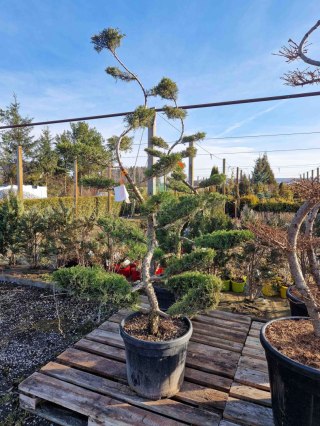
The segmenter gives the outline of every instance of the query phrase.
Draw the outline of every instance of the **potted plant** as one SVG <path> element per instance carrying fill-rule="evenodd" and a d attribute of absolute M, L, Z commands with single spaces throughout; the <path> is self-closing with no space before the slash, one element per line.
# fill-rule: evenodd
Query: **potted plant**
<path fill-rule="evenodd" d="M 265 350 L 268 363 L 274 417 L 276 425 L 310 425 L 314 426 L 319 424 L 320 402 L 320 308 L 319 289 L 317 283 L 317 272 L 310 261 L 309 268 L 309 273 L 303 273 L 303 267 L 299 253 L 303 250 L 312 250 L 316 245 L 317 239 L 310 234 L 306 237 L 305 233 L 300 232 L 305 221 L 307 227 L 319 210 L 320 204 L 320 183 L 314 180 L 298 180 L 290 186 L 301 200 L 305 200 L 295 215 L 287 231 L 277 228 L 272 228 L 261 223 L 247 226 L 262 239 L 272 245 L 280 248 L 287 253 L 287 257 L 293 281 L 305 304 L 309 317 L 293 317 L 277 319 L 266 324 L 261 331 L 260 339 Z"/>
<path fill-rule="evenodd" d="M 238 293 L 243 293 L 245 289 L 246 283 L 246 277 L 244 276 L 239 277 L 235 276 L 237 277 L 232 277 L 231 282 L 231 287 L 233 292 Z"/>
<path fill-rule="evenodd" d="M 172 106 L 164 106 L 163 111 L 168 120 L 173 119 L 180 121 L 181 131 L 177 140 L 171 144 L 156 136 L 152 138 L 153 147 L 145 149 L 148 155 L 154 157 L 154 162 L 146 171 L 146 177 L 151 179 L 171 174 L 171 180 L 188 190 L 187 198 L 179 198 L 180 208 L 169 221 L 184 225 L 192 217 L 207 206 L 211 199 L 206 194 L 202 194 L 188 182 L 181 166 L 182 159 L 195 156 L 196 151 L 192 144 L 203 139 L 206 135 L 201 132 L 188 136 L 184 135 L 184 120 L 186 113 L 177 106 L 178 89 L 176 83 L 166 77 L 150 90 L 146 90 L 138 76 L 128 69 L 119 57 L 117 51 L 124 36 L 118 29 L 108 28 L 95 35 L 91 39 L 95 49 L 98 53 L 106 49 L 110 52 L 121 68 L 110 66 L 105 71 L 117 80 L 137 83 L 143 95 L 143 104 L 124 117 L 125 127 L 121 134 L 113 138 L 116 157 L 121 173 L 125 177 L 141 208 L 146 222 L 146 230 L 147 250 L 142 262 L 141 274 L 142 278 L 141 282 L 133 287 L 133 292 L 143 288 L 148 298 L 150 309 L 132 314 L 123 320 L 120 326 L 120 332 L 125 344 L 126 354 L 127 376 L 130 387 L 139 394 L 152 399 L 171 396 L 178 391 L 183 380 L 187 346 L 192 333 L 192 323 L 184 314 L 192 315 L 197 312 L 212 308 L 216 305 L 221 281 L 215 277 L 201 273 L 190 273 L 197 275 L 175 278 L 177 286 L 181 286 L 180 299 L 169 310 L 169 314 L 161 311 L 152 283 L 150 271 L 155 249 L 157 245 L 157 216 L 168 195 L 164 192 L 145 199 L 139 188 L 125 168 L 121 158 L 121 151 L 130 149 L 132 139 L 129 134 L 139 128 L 152 127 L 155 117 L 155 109 L 147 107 L 150 97 L 158 96 L 172 103 Z M 176 151 L 182 145 L 185 149 Z M 224 182 L 224 175 L 219 180 Z M 180 232 L 177 237 L 182 237 Z"/>

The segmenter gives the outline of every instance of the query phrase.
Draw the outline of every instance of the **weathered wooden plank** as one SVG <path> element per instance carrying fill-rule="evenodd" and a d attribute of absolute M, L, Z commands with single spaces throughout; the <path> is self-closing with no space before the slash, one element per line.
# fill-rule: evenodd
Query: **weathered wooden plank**
<path fill-rule="evenodd" d="M 124 343 L 122 338 L 119 333 L 104 330 L 100 329 L 96 329 L 86 335 L 86 339 L 92 340 L 103 343 L 105 342 L 112 346 L 118 347 L 119 348 L 124 348 Z"/>
<path fill-rule="evenodd" d="M 230 320 L 231 321 L 235 321 L 250 325 L 251 323 L 251 317 L 243 314 L 239 314 L 231 312 L 219 310 L 213 310 L 215 311 L 211 311 L 205 314 L 213 317 Z"/>
<path fill-rule="evenodd" d="M 174 396 L 175 400 L 186 402 L 190 404 L 198 406 L 208 410 L 212 410 L 216 411 L 217 409 L 222 410 L 225 408 L 226 402 L 228 398 L 228 394 L 214 389 L 203 386 L 201 386 L 191 383 L 185 381 L 182 386 L 180 392 Z M 190 420 L 191 424 L 193 422 Z"/>
<path fill-rule="evenodd" d="M 271 407 L 271 396 L 270 392 L 262 390 L 249 386 L 240 383 L 234 382 L 231 387 L 230 392 L 230 396 L 243 400 L 250 401 L 260 405 L 265 405 L 263 406 Z"/>
<path fill-rule="evenodd" d="M 243 425 L 256 426 L 274 426 L 273 417 L 271 408 L 263 406 L 231 397 L 229 397 L 226 406 L 225 410 L 223 414 L 224 418 L 229 420 L 234 421 Z"/>
<path fill-rule="evenodd" d="M 226 319 L 217 318 L 209 314 L 205 315 L 198 315 L 193 319 L 195 320 L 202 323 L 214 325 L 220 327 L 229 329 L 238 330 L 242 332 L 247 333 L 249 329 L 250 324 L 248 323 L 246 324 L 234 321 L 231 321 L 227 319 Z"/>
<path fill-rule="evenodd" d="M 194 319 L 192 320 L 194 330 L 198 332 L 199 333 L 220 338 L 222 339 L 234 341 L 235 342 L 244 343 L 246 339 L 247 335 L 247 333 L 239 332 L 234 330 L 226 329 L 212 325 L 208 323 L 204 325 L 204 324 L 200 322 L 196 322 L 198 321 Z"/>
<path fill-rule="evenodd" d="M 193 335 L 192 333 L 191 341 L 196 341 L 194 342 L 202 343 L 219 348 L 229 350 L 236 352 L 241 352 L 243 348 L 243 344 L 238 342 L 233 342 L 229 340 L 222 339 L 215 337 L 202 334 L 194 330 Z"/>
<path fill-rule="evenodd" d="M 268 373 L 246 367 L 245 365 L 239 365 L 236 372 L 235 377 L 235 381 L 260 389 L 268 391 L 270 390 L 269 379 Z"/>
<path fill-rule="evenodd" d="M 218 425 L 221 416 L 216 413 L 210 412 L 203 408 L 212 408 L 209 404 L 201 409 L 184 404 L 178 401 L 163 399 L 159 401 L 151 401 L 145 398 L 139 396 L 126 385 L 95 375 L 53 362 L 51 362 L 41 369 L 41 371 L 51 376 L 59 379 L 85 388 L 94 391 L 107 395 L 162 415 L 184 422 L 200 426 L 205 425 Z M 226 403 L 227 394 L 221 392 L 215 391 L 215 397 L 212 393 L 212 399 L 220 397 L 215 407 L 222 407 L 221 401 L 224 395 Z M 190 403 L 198 405 L 199 397 L 197 400 L 197 388 L 194 391 L 194 398 L 190 397 Z"/>
<path fill-rule="evenodd" d="M 246 368 L 250 368 L 254 370 L 259 370 L 268 373 L 268 368 L 267 361 L 244 355 L 240 357 L 240 359 L 238 367 L 240 366 L 244 366 Z"/>
<path fill-rule="evenodd" d="M 258 349 L 262 348 L 260 341 L 260 339 L 256 337 L 248 336 L 245 342 L 245 346 L 248 347 L 255 348 L 253 349 Z"/>
<path fill-rule="evenodd" d="M 251 329 L 260 330 L 265 324 L 265 322 L 253 321 L 251 325 Z"/>
<path fill-rule="evenodd" d="M 242 350 L 243 346 L 241 343 L 223 339 L 216 337 L 207 335 L 196 331 L 197 325 L 192 335 L 191 340 L 196 342 L 203 343 L 223 349 L 232 350 L 230 351 L 239 352 Z M 97 340 L 103 342 L 95 338 L 99 334 L 95 332 L 97 331 L 104 330 L 110 332 L 117 333 L 119 336 L 119 326 L 117 323 L 106 321 L 108 322 L 102 323 L 100 327 L 93 332 L 86 336 L 89 339 Z M 112 344 L 109 340 L 107 344 Z M 100 336 L 104 336 L 101 333 Z"/>
<path fill-rule="evenodd" d="M 88 353 L 81 350 L 69 348 L 57 357 L 58 360 L 69 365 L 77 367 L 89 372 L 94 373 L 100 374 L 104 377 L 113 378 L 122 382 L 126 382 L 126 372 L 125 363 L 114 360 L 109 359 L 105 357 L 96 355 L 92 353 Z"/>
<path fill-rule="evenodd" d="M 48 402 L 43 402 L 34 410 L 27 408 L 28 412 L 61 426 L 88 426 L 89 422 L 88 417 L 67 409 Z M 112 421 L 116 421 L 113 418 Z"/>
<path fill-rule="evenodd" d="M 114 322 L 106 321 L 100 325 L 98 329 L 100 330 L 100 329 L 111 332 L 118 333 L 119 333 L 119 324 L 118 324 Z"/>
<path fill-rule="evenodd" d="M 235 352 L 213 347 L 200 343 L 194 342 L 190 342 L 188 346 L 187 358 L 186 362 L 187 366 L 216 374 L 221 374 L 227 377 L 233 377 L 240 354 Z M 108 337 L 104 338 L 103 336 L 104 330 L 97 330 L 93 333 L 91 333 L 86 337 L 98 338 L 94 336 L 99 335 L 99 343 L 95 341 L 90 344 L 90 340 L 83 339 L 74 346 L 81 348 L 96 354 L 108 357 L 115 357 L 123 360 L 125 359 L 124 352 L 121 352 L 120 345 L 116 352 L 107 345 Z M 111 332 L 105 332 L 109 334 Z"/>
<path fill-rule="evenodd" d="M 256 338 L 259 338 L 260 334 L 260 330 L 255 329 L 251 328 L 249 332 L 249 336 Z"/>
<path fill-rule="evenodd" d="M 229 422 L 229 421 L 223 419 L 223 420 L 220 421 L 219 426 L 242 426 L 233 422 Z"/>
<path fill-rule="evenodd" d="M 185 380 L 205 386 L 224 391 L 228 391 L 230 388 L 232 383 L 232 379 L 210 373 L 187 367 L 186 366 L 185 373 Z"/>
<path fill-rule="evenodd" d="M 20 407 L 27 410 L 35 410 L 38 404 L 41 400 L 41 398 L 37 398 L 35 397 L 29 396 L 22 394 L 20 394 L 19 397 L 20 403 Z"/>
<path fill-rule="evenodd" d="M 248 355 L 248 356 L 263 360 L 267 359 L 266 358 L 264 349 L 262 347 L 260 348 L 256 348 L 246 347 L 246 346 L 243 348 L 242 355 Z"/>
<path fill-rule="evenodd" d="M 40 373 L 35 373 L 19 385 L 19 391 L 36 396 L 87 416 L 92 419 L 101 421 L 113 419 L 130 425 L 139 425 L 143 424 L 152 426 L 159 425 L 180 425 L 182 423 L 159 415 L 106 396 L 87 390 L 83 388 Z"/>

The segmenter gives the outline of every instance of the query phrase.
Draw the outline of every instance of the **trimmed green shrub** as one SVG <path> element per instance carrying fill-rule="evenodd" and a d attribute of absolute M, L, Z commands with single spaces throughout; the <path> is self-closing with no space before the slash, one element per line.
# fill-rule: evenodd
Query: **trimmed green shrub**
<path fill-rule="evenodd" d="M 171 258 L 166 269 L 166 275 L 169 276 L 179 274 L 185 271 L 206 271 L 212 266 L 215 255 L 215 251 L 212 249 L 197 249 L 189 253 L 184 255 L 180 258 L 177 257 Z"/>
<path fill-rule="evenodd" d="M 96 212 L 98 216 L 102 216 L 107 213 L 108 201 L 108 196 L 82 196 L 78 198 L 78 217 L 84 216 L 86 217 L 91 215 L 92 213 Z M 33 207 L 38 209 L 43 210 L 49 207 L 53 208 L 59 206 L 61 202 L 65 207 L 72 209 L 74 205 L 74 197 L 50 197 L 52 198 L 40 199 L 25 199 L 23 203 L 26 210 L 27 210 Z M 112 197 L 111 204 L 112 213 L 118 215 L 120 211 L 121 203 L 115 203 Z"/>
<path fill-rule="evenodd" d="M 57 283 L 60 287 L 66 290 L 69 294 L 74 295 L 87 300 L 98 301 L 102 304 L 110 304 L 115 306 L 132 304 L 135 300 L 135 293 L 131 293 L 131 287 L 127 280 L 122 276 L 118 274 L 106 272 L 105 270 L 99 267 L 93 267 L 76 266 L 68 268 L 61 268 L 53 273 L 53 281 Z"/>
<path fill-rule="evenodd" d="M 168 314 L 176 316 L 181 315 L 193 316 L 200 312 L 203 312 L 215 308 L 219 302 L 220 291 L 222 286 L 222 282 L 221 279 L 213 275 L 196 272 L 185 272 L 183 273 L 169 278 L 166 284 L 167 288 L 174 293 L 178 300 L 168 309 Z"/>
<path fill-rule="evenodd" d="M 246 230 L 229 230 L 231 231 L 223 230 L 219 230 L 221 231 L 216 231 L 210 234 L 206 234 L 199 237 L 195 239 L 196 246 L 201 247 L 207 247 L 212 248 L 218 250 L 226 250 L 234 247 L 238 245 L 243 242 L 250 240 L 254 238 L 253 232 Z"/>

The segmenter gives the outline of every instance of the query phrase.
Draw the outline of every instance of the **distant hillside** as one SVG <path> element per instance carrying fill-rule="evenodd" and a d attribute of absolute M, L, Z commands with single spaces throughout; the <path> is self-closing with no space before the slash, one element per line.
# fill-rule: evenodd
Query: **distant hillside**
<path fill-rule="evenodd" d="M 276 178 L 277 183 L 283 183 L 281 182 L 285 183 L 288 183 L 295 179 L 296 178 Z"/>

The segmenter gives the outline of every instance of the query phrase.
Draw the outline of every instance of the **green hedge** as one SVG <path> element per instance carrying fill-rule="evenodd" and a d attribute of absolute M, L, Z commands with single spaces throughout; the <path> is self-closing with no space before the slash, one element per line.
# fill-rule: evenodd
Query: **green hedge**
<path fill-rule="evenodd" d="M 278 212 L 276 213 L 285 212 L 292 212 L 294 213 L 300 208 L 301 204 L 296 202 L 270 202 L 266 201 L 264 202 L 260 202 L 257 204 L 253 206 L 248 206 L 251 208 L 255 211 L 264 212 Z"/>
<path fill-rule="evenodd" d="M 81 196 L 78 200 L 78 212 L 79 216 L 89 216 L 94 212 L 95 208 L 99 217 L 107 213 L 108 201 L 107 196 Z M 27 210 L 33 207 L 43 210 L 49 207 L 58 207 L 60 203 L 69 208 L 73 208 L 74 204 L 74 197 L 50 197 L 52 198 L 36 199 L 24 199 L 24 206 Z M 111 200 L 112 212 L 118 215 L 121 207 L 121 203 L 114 203 L 112 198 Z"/>

